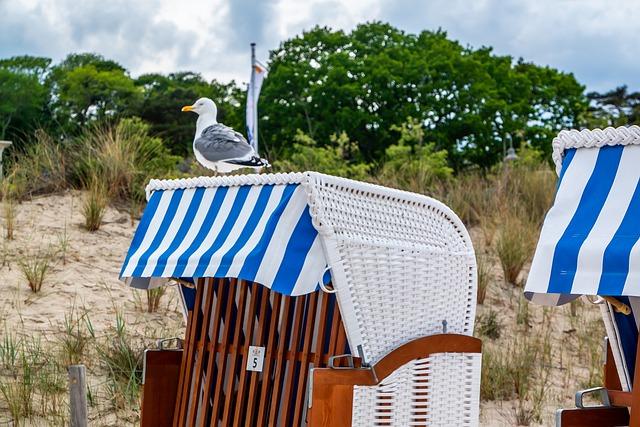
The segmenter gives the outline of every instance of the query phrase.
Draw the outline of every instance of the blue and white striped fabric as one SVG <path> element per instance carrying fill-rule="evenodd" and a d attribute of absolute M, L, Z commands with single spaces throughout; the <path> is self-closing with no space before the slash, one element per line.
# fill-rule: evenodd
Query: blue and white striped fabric
<path fill-rule="evenodd" d="M 145 288 L 172 278 L 233 277 L 255 282 L 287 295 L 299 295 L 315 291 L 323 277 L 327 264 L 319 235 L 312 222 L 304 188 L 298 184 L 280 185 L 251 185 L 172 189 L 152 192 L 121 271 L 121 278 L 134 287 Z"/>
<path fill-rule="evenodd" d="M 562 304 L 583 294 L 609 296 L 640 296 L 640 146 L 631 144 L 586 148 L 574 148 L 564 151 L 559 182 L 554 204 L 546 216 L 525 289 L 525 295 L 535 302 L 548 305 Z"/>

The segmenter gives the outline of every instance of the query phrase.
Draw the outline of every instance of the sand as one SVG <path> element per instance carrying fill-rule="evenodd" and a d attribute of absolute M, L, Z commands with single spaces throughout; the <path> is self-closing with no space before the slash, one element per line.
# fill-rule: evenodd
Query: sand
<path fill-rule="evenodd" d="M 18 205 L 15 229 L 15 240 L 0 239 L 0 270 L 2 279 L 0 295 L 0 326 L 5 332 L 28 337 L 38 337 L 53 344 L 62 333 L 65 316 L 86 310 L 99 337 L 107 335 L 115 325 L 116 312 L 122 313 L 130 332 L 151 345 L 156 339 L 173 336 L 184 332 L 184 321 L 175 289 L 171 287 L 163 298 L 158 313 L 146 313 L 145 293 L 130 289 L 118 280 L 118 273 L 135 229 L 128 212 L 111 207 L 107 209 L 100 231 L 89 233 L 83 226 L 82 206 L 83 194 L 76 191 L 68 191 L 60 194 L 37 197 Z M 503 283 L 499 266 L 495 260 L 493 279 L 485 304 L 477 309 L 480 315 L 494 309 L 503 326 L 501 338 L 497 341 L 485 340 L 486 349 L 508 345 L 517 328 L 529 328 L 532 335 L 540 334 L 545 316 L 551 325 L 549 340 L 551 350 L 548 383 L 541 425 L 552 425 L 555 408 L 571 405 L 572 394 L 588 375 L 586 351 L 579 338 L 592 332 L 584 329 L 595 325 L 599 316 L 597 308 L 586 304 L 580 304 L 580 322 L 572 321 L 567 307 L 546 310 L 529 305 L 529 319 L 526 325 L 516 323 L 521 290 Z M 20 262 L 47 253 L 51 253 L 51 265 L 40 293 L 32 293 L 19 266 Z M 481 413 L 482 426 L 505 426 L 516 425 L 513 415 L 515 402 L 483 402 Z M 99 410 L 91 410 L 92 425 L 125 425 L 121 418 L 115 418 L 106 405 Z M 105 380 L 100 376 L 98 367 L 94 367 L 89 382 L 98 383 Z M 471 231 L 479 251 L 483 250 L 479 232 Z M 125 415 L 126 423 L 136 423 L 137 413 Z M 6 408 L 0 404 L 0 426 L 6 417 Z M 63 246 L 68 246 L 63 257 Z"/>
<path fill-rule="evenodd" d="M 111 207 L 106 210 L 101 228 L 92 234 L 84 228 L 82 212 L 83 194 L 74 190 L 60 194 L 37 197 L 17 206 L 14 240 L 4 239 L 5 228 L 1 227 L 0 248 L 0 273 L 2 278 L 0 294 L 0 335 L 11 335 L 26 341 L 37 340 L 45 347 L 58 348 L 64 335 L 65 318 L 81 316 L 85 312 L 95 331 L 96 339 L 91 345 L 113 339 L 117 312 L 124 318 L 128 334 L 132 336 L 137 346 L 153 346 L 157 339 L 177 336 L 184 334 L 184 320 L 175 288 L 170 287 L 162 299 L 157 313 L 146 313 L 146 293 L 129 288 L 117 278 L 135 228 L 128 213 Z M 94 348 L 89 348 L 82 362 L 88 366 L 87 382 L 96 396 L 97 404 L 89 408 L 90 425 L 103 426 L 136 425 L 139 415 L 136 410 L 115 411 L 106 391 L 107 378 L 105 369 L 99 362 Z M 20 268 L 20 262 L 45 256 L 50 259 L 50 266 L 40 292 L 32 293 Z M 0 395 L 0 427 L 11 419 Z M 51 425 L 54 421 L 35 418 L 31 425 Z M 88 333 L 83 321 L 83 330 Z"/>
<path fill-rule="evenodd" d="M 183 324 L 175 290 L 171 289 L 164 298 L 160 313 L 144 313 L 136 298 L 142 298 L 142 303 L 146 304 L 144 293 L 132 290 L 118 280 L 119 271 L 135 229 L 129 214 L 110 207 L 106 210 L 100 230 L 92 233 L 86 231 L 82 214 L 82 193 L 70 191 L 61 194 L 38 197 L 18 205 L 15 229 L 15 240 L 9 241 L 2 239 L 0 250 L 0 261 L 4 261 L 2 268 L 2 290 L 0 294 L 0 317 L 10 329 L 48 334 L 57 332 L 65 317 L 74 306 L 88 308 L 93 325 L 99 330 L 112 325 L 117 311 L 121 311 L 137 330 L 142 326 L 161 329 L 167 327 L 171 329 Z M 51 267 L 40 292 L 32 293 L 19 266 L 21 260 L 47 254 L 51 254 Z M 68 242 L 64 261 L 62 250 L 64 239 Z"/>

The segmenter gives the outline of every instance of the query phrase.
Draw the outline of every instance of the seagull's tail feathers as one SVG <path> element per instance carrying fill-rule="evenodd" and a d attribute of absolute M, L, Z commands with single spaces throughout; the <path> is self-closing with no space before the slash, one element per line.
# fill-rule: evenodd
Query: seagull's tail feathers
<path fill-rule="evenodd" d="M 267 160 L 254 156 L 249 159 L 242 159 L 228 160 L 227 163 L 229 163 L 242 166 L 243 167 L 260 168 L 264 167 L 269 168 L 271 166 Z"/>

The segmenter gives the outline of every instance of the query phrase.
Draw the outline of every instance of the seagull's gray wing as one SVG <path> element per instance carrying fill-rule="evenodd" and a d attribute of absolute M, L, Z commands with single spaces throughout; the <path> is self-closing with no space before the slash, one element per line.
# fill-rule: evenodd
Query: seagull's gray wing
<path fill-rule="evenodd" d="M 201 135 L 194 142 L 194 148 L 197 149 L 204 158 L 212 162 L 246 158 L 252 156 L 253 150 L 246 140 L 241 134 L 222 124 L 218 123 L 204 129 Z"/>

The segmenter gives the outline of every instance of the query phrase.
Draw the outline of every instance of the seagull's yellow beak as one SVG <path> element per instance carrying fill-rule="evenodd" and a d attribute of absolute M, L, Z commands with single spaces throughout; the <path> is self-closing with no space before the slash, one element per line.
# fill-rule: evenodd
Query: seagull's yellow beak
<path fill-rule="evenodd" d="M 185 106 L 183 107 L 182 107 L 181 111 L 184 112 L 192 111 L 193 110 L 193 106 Z"/>

